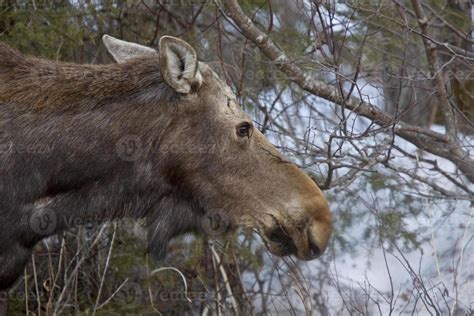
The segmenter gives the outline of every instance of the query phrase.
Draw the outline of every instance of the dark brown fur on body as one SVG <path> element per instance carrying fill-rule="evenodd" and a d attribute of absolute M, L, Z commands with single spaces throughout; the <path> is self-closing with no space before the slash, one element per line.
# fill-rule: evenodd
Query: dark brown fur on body
<path fill-rule="evenodd" d="M 24 264 L 29 259 L 31 247 L 44 236 L 31 231 L 30 220 L 36 200 L 50 199 L 47 209 L 55 212 L 59 221 L 57 231 L 74 221 L 70 217 L 97 219 L 129 216 L 140 217 L 152 214 L 150 223 L 154 222 L 159 213 L 159 208 L 176 210 L 172 218 L 182 225 L 162 225 L 167 218 L 161 218 L 162 228 L 155 244 L 166 245 L 166 239 L 195 227 L 189 208 L 181 217 L 178 210 L 195 206 L 184 203 L 186 199 L 174 188 L 167 187 L 160 178 L 149 178 L 147 168 L 168 169 L 156 163 L 167 164 L 156 156 L 162 131 L 170 121 L 171 115 L 165 115 L 167 111 L 173 112 L 177 110 L 172 99 L 177 97 L 162 82 L 156 60 L 138 60 L 125 64 L 115 64 L 96 66 L 58 63 L 32 58 L 26 58 L 8 47 L 0 45 L 0 131 L 3 150 L 0 154 L 2 164 L 0 190 L 0 241 L 0 289 L 9 287 L 21 272 Z M 126 161 L 117 156 L 117 145 L 121 139 L 130 135 L 139 136 L 143 146 L 143 157 L 138 161 Z M 168 91 L 147 96 L 149 87 Z M 164 99 L 168 99 L 166 107 L 158 103 Z M 160 256 L 164 249 L 155 249 Z"/>
<path fill-rule="evenodd" d="M 197 62 L 193 48 L 176 38 L 164 37 L 160 41 L 160 54 L 150 49 L 107 38 L 103 40 L 119 64 L 97 65 L 83 65 L 53 62 L 24 56 L 0 43 L 0 241 L 0 289 L 7 289 L 22 272 L 35 243 L 47 236 L 69 227 L 78 220 L 102 220 L 127 217 L 148 219 L 150 251 L 159 257 L 164 255 L 167 244 L 171 238 L 188 231 L 202 231 L 204 214 L 216 212 L 224 216 L 224 229 L 234 226 L 255 228 L 262 236 L 270 251 L 279 256 L 294 254 L 301 259 L 310 260 L 320 255 L 326 248 L 331 231 L 331 215 L 326 201 L 320 190 L 306 174 L 283 158 L 258 130 L 253 128 L 251 120 L 239 107 L 232 92 L 207 65 Z M 46 215 L 55 219 L 54 229 L 38 230 L 34 221 Z M 134 145 L 131 159 L 121 151 L 130 144 Z M 238 133 L 246 125 L 247 135 Z M 124 58 L 130 51 L 131 59 Z"/>

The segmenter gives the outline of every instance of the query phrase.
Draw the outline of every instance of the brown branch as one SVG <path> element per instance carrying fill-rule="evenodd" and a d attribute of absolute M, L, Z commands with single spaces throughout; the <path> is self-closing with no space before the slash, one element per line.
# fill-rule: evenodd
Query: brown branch
<path fill-rule="evenodd" d="M 244 36 L 255 44 L 267 58 L 268 58 L 293 82 L 306 91 L 314 95 L 341 106 L 359 115 L 369 119 L 373 122 L 383 127 L 393 127 L 395 123 L 394 131 L 396 135 L 410 142 L 419 148 L 433 154 L 447 159 L 454 163 L 464 174 L 471 182 L 474 182 L 474 160 L 470 157 L 469 153 L 462 148 L 456 140 L 439 133 L 400 122 L 395 117 L 382 111 L 370 103 L 353 96 L 344 97 L 339 94 L 337 89 L 322 82 L 316 80 L 302 70 L 290 60 L 283 50 L 277 47 L 269 36 L 256 27 L 250 18 L 244 13 L 239 5 L 237 0 L 226 0 L 222 9 L 226 15 L 235 23 Z"/>

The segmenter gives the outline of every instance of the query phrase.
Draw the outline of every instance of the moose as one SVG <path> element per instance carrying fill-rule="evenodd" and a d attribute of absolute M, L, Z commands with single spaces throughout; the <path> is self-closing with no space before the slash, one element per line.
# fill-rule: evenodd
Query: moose
<path fill-rule="evenodd" d="M 259 234 L 270 252 L 277 256 L 294 255 L 301 260 L 311 260 L 321 255 L 326 248 L 332 231 L 332 218 L 327 201 L 314 181 L 303 171 L 281 155 L 256 127 L 240 107 L 234 93 L 207 64 L 199 61 L 195 50 L 186 41 L 170 36 L 161 37 L 157 50 L 104 35 L 103 42 L 114 63 L 98 65 L 64 63 L 27 56 L 0 42 L 0 291 L 6 292 L 22 273 L 31 256 L 33 247 L 42 239 L 67 229 L 74 218 L 104 221 L 122 218 L 144 219 L 149 236 L 149 251 L 159 257 L 166 255 L 167 243 L 174 237 L 189 232 L 203 233 L 203 219 L 212 212 L 218 212 L 227 219 L 225 231 L 239 227 L 250 228 Z"/>

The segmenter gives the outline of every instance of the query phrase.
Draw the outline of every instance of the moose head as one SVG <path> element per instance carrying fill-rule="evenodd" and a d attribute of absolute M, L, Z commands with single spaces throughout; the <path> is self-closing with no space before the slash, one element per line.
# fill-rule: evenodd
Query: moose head
<path fill-rule="evenodd" d="M 294 164 L 283 157 L 255 126 L 250 117 L 242 111 L 233 92 L 207 64 L 198 61 L 196 52 L 187 42 L 166 35 L 160 39 L 158 50 L 106 36 L 102 39 L 116 63 L 104 65 L 82 65 L 49 61 L 25 56 L 0 43 L 0 129 L 3 145 L 8 143 L 8 149 L 0 152 L 0 250 L 0 290 L 8 288 L 22 272 L 36 242 L 47 236 L 68 228 L 75 218 L 99 220 L 128 217 L 147 219 L 150 239 L 150 251 L 163 257 L 168 241 L 172 238 L 188 231 L 208 232 L 208 219 L 217 214 L 221 220 L 219 229 L 223 232 L 234 227 L 246 227 L 258 231 L 270 252 L 278 256 L 294 255 L 303 260 L 315 259 L 326 249 L 331 232 L 331 216 L 326 199 L 314 181 Z M 20 149 L 29 144 L 47 149 L 40 152 Z"/>
<path fill-rule="evenodd" d="M 303 171 L 283 157 L 255 126 L 249 116 L 242 111 L 233 92 L 207 64 L 198 61 L 195 50 L 187 43 L 177 38 L 166 36 L 161 38 L 158 50 L 104 36 L 103 40 L 109 52 L 118 63 L 126 63 L 133 59 L 145 58 L 154 59 L 159 63 L 161 75 L 168 88 L 174 91 L 178 97 L 177 105 L 169 115 L 170 122 L 165 130 L 158 150 L 162 168 L 159 172 L 167 184 L 173 188 L 177 195 L 175 199 L 188 202 L 190 210 L 197 208 L 207 212 L 216 212 L 218 217 L 227 219 L 230 225 L 250 227 L 259 233 L 272 253 L 279 256 L 294 255 L 303 260 L 310 260 L 319 256 L 326 248 L 331 231 L 331 215 L 325 198 L 315 183 Z"/>

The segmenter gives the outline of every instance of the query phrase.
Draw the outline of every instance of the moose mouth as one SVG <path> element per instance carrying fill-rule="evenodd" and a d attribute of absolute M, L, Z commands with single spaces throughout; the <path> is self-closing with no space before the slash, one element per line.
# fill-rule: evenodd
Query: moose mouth
<path fill-rule="evenodd" d="M 268 250 L 273 254 L 281 257 L 294 255 L 299 259 L 307 261 L 312 260 L 318 257 L 323 253 L 314 240 L 308 228 L 297 233 L 299 242 L 298 244 L 292 236 L 284 226 L 279 224 L 264 234 L 261 234 Z"/>

